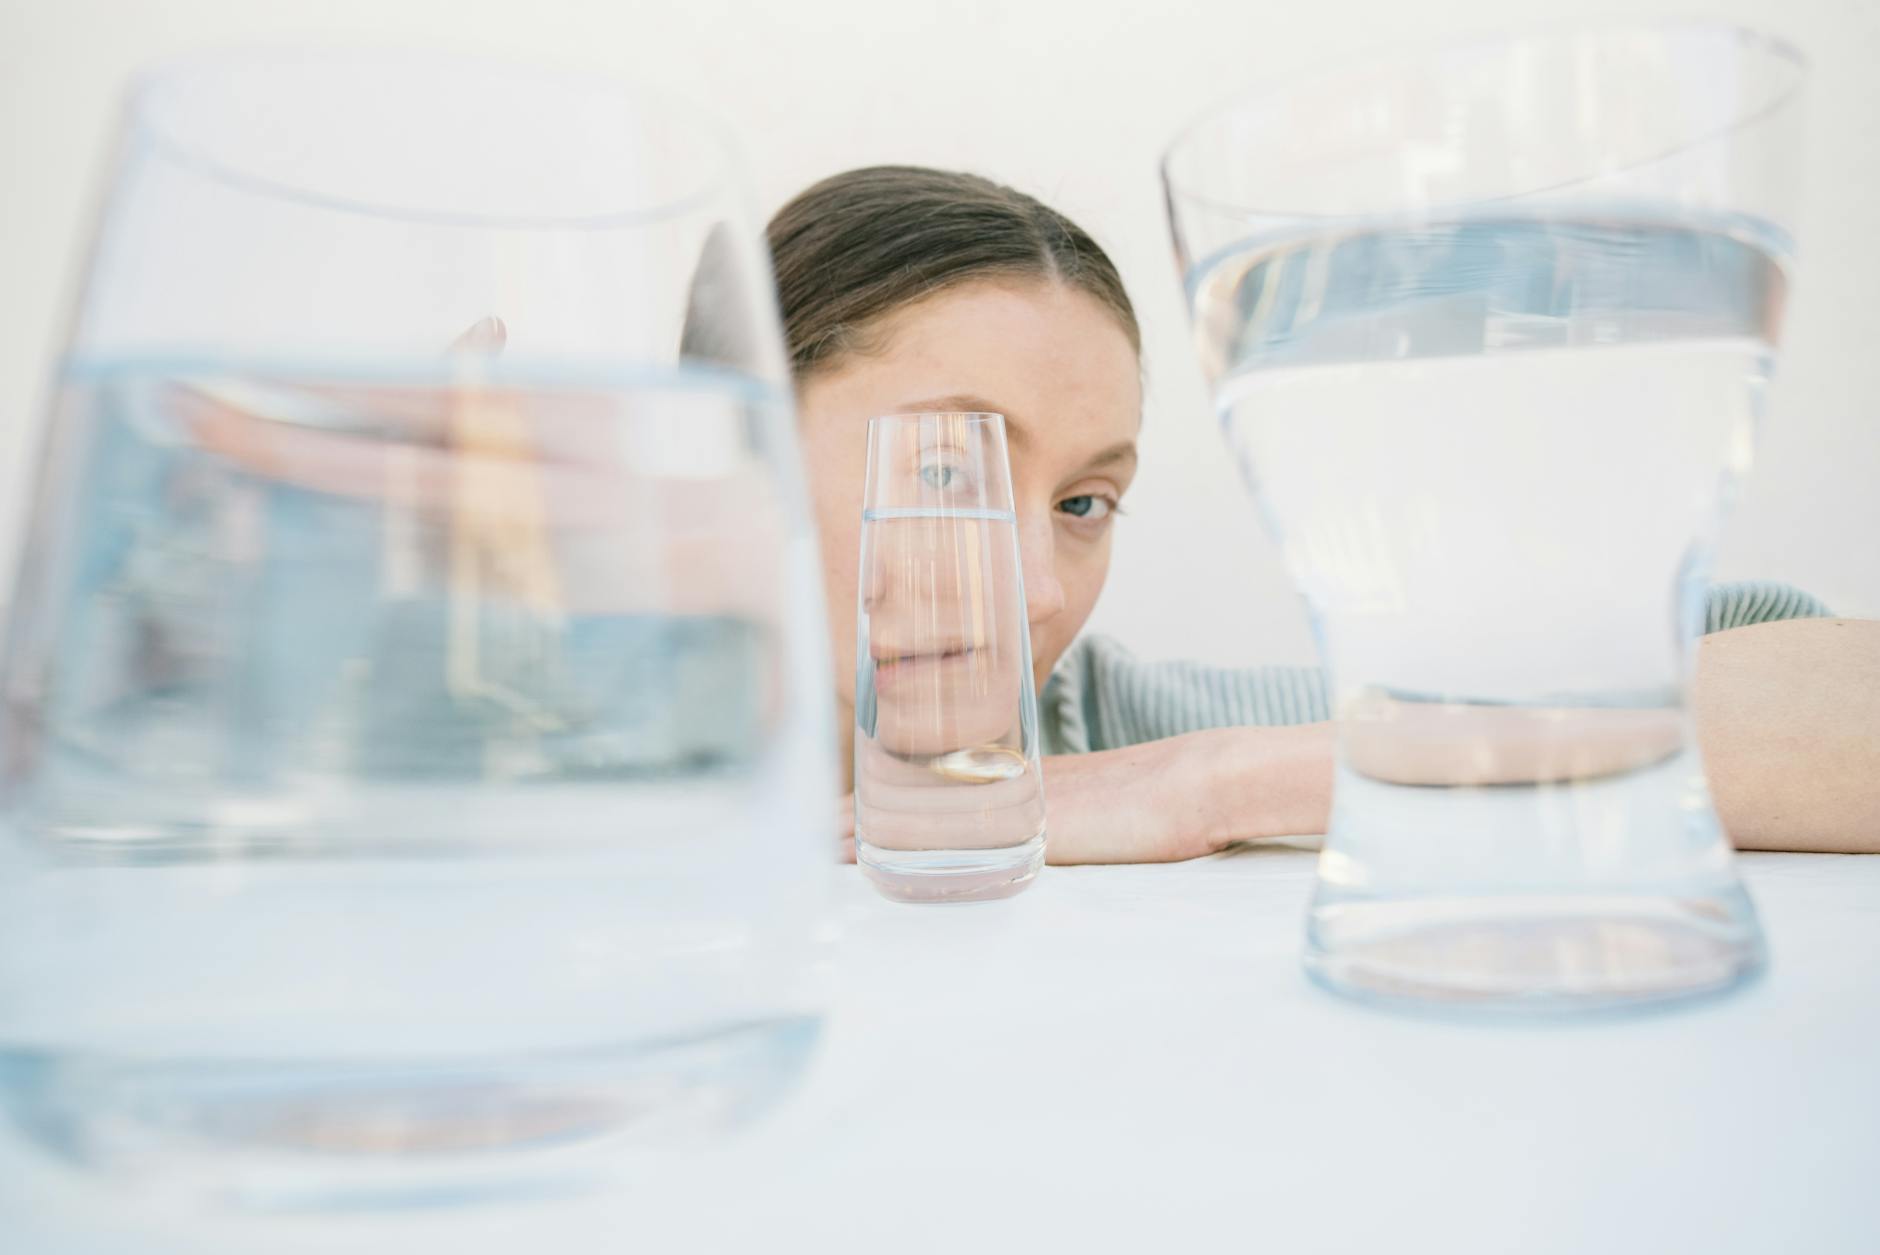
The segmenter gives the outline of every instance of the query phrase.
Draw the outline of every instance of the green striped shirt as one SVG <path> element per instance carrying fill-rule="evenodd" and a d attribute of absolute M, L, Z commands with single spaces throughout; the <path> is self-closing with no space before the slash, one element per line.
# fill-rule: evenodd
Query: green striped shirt
<path fill-rule="evenodd" d="M 1045 755 L 1107 750 L 1210 728 L 1311 723 L 1330 719 L 1329 686 L 1320 667 L 1286 666 L 1229 669 L 1188 662 L 1141 662 L 1112 639 L 1086 636 L 1075 642 L 1049 678 L 1040 701 L 1041 742 Z M 1814 597 L 1783 584 L 1764 582 L 1721 584 L 1709 590 L 1705 633 L 1776 620 L 1826 616 L 1831 613 Z"/>

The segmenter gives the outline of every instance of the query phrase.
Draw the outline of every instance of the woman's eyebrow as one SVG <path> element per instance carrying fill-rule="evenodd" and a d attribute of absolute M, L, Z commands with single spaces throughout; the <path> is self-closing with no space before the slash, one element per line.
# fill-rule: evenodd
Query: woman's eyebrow
<path fill-rule="evenodd" d="M 978 395 L 961 393 L 910 400 L 900 403 L 895 413 L 939 412 L 980 412 L 1002 414 L 1009 443 L 1026 447 L 1031 441 L 1022 420 L 996 403 Z M 1132 466 L 1138 461 L 1138 450 L 1134 441 L 1121 441 L 1098 452 L 1083 464 L 1083 471 L 1094 471 L 1125 462 Z"/>
<path fill-rule="evenodd" d="M 985 398 L 974 394 L 951 394 L 942 396 L 916 399 L 899 403 L 894 413 L 950 412 L 959 413 L 993 413 L 1003 416 L 1009 442 L 1016 444 L 1027 444 L 1029 438 L 1022 422 L 1008 410 Z"/>
<path fill-rule="evenodd" d="M 1124 441 L 1110 446 L 1096 454 L 1083 465 L 1086 471 L 1101 469 L 1119 463 L 1135 464 L 1138 459 L 1138 451 L 1134 442 Z"/>
<path fill-rule="evenodd" d="M 911 400 L 899 403 L 899 411 L 909 413 L 932 412 L 980 413 L 1005 413 L 979 395 L 962 393 Z"/>

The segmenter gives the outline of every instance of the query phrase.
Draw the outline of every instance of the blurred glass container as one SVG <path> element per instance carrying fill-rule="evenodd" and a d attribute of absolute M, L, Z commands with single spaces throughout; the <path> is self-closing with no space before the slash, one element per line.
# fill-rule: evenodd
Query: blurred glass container
<path fill-rule="evenodd" d="M 713 123 L 602 81 L 415 54 L 276 53 L 202 57 L 148 76 L 133 94 L 52 410 L 10 626 L 5 676 L 5 829 L 0 834 L 0 1083 L 15 1119 L 42 1143 L 88 1169 L 266 1207 L 413 1201 L 583 1181 L 617 1167 L 619 1146 L 715 1128 L 760 1106 L 796 1074 L 819 1024 L 817 973 L 836 780 L 825 628 L 774 295 L 736 154 Z"/>
<path fill-rule="evenodd" d="M 1720 513 L 1747 464 L 1775 358 L 1791 277 L 1802 63 L 1786 45 L 1727 27 L 1674 23 L 1501 37 L 1417 55 L 1389 53 L 1261 89 L 1197 122 L 1169 151 L 1164 175 L 1197 338 L 1224 429 L 1309 607 L 1331 677 L 1341 730 L 1333 811 L 1308 929 L 1307 970 L 1336 991 L 1420 1008 L 1548 1012 L 1633 1006 L 1732 988 L 1763 965 L 1763 938 L 1707 793 L 1689 713 L 1689 681 Z"/>

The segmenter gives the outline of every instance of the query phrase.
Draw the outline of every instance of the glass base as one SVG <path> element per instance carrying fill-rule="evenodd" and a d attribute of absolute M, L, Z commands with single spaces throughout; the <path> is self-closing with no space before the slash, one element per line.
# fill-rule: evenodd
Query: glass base
<path fill-rule="evenodd" d="M 139 1059 L 0 1049 L 0 1093 L 15 1124 L 33 1144 L 78 1168 L 125 1186 L 243 1210 L 323 1211 L 451 1205 L 576 1192 L 618 1178 L 633 1150 L 694 1140 L 753 1116 L 786 1088 L 803 1066 L 818 1034 L 818 1019 L 808 1017 L 745 1025 L 697 1039 L 563 1056 L 480 1061 L 290 1062 Z"/>
<path fill-rule="evenodd" d="M 919 903 L 988 901 L 1014 896 L 1032 883 L 1044 861 L 1045 839 L 1043 833 L 1019 845 L 992 849 L 907 851 L 879 848 L 858 837 L 855 857 L 863 873 L 881 894 L 896 901 Z"/>
<path fill-rule="evenodd" d="M 1335 993 L 1400 1009 L 1465 1014 L 1553 1015 L 1622 1010 L 1720 994 L 1753 979 L 1766 961 L 1761 937 L 1748 896 L 1739 889 L 1711 896 L 1512 896 L 1315 903 L 1303 966 L 1314 981 Z"/>

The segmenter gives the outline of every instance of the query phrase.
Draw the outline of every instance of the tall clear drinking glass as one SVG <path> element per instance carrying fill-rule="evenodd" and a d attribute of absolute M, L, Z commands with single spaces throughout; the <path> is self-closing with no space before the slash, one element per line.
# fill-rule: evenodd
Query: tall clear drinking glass
<path fill-rule="evenodd" d="M 1511 38 L 1337 68 L 1257 92 L 1197 123 L 1169 151 L 1163 172 L 1199 348 L 1225 430 L 1314 618 L 1341 722 L 1333 815 L 1310 913 L 1306 968 L 1340 992 L 1423 1005 L 1561 1010 L 1632 1004 L 1722 990 L 1756 972 L 1765 952 L 1708 796 L 1688 711 L 1689 675 L 1720 511 L 1748 464 L 1789 295 L 1802 64 L 1790 48 L 1738 30 L 1678 24 Z"/>
<path fill-rule="evenodd" d="M 105 1173 L 269 1207 L 451 1198 L 470 1190 L 563 1183 L 616 1165 L 618 1144 L 711 1128 L 758 1105 L 794 1075 L 818 1025 L 817 959 L 835 775 L 825 631 L 774 298 L 735 156 L 712 124 L 601 82 L 421 56 L 219 56 L 156 73 L 134 93 L 54 400 L 12 615 L 4 680 L 4 829 L 0 831 L 0 1089 L 18 1124 L 57 1154 Z"/>
<path fill-rule="evenodd" d="M 1030 644 L 1003 419 L 994 413 L 924 413 L 875 418 L 869 424 L 859 588 L 854 754 L 857 864 L 883 894 L 907 901 L 972 901 L 1010 896 L 1031 883 L 1044 859 L 1045 825 Z"/>

